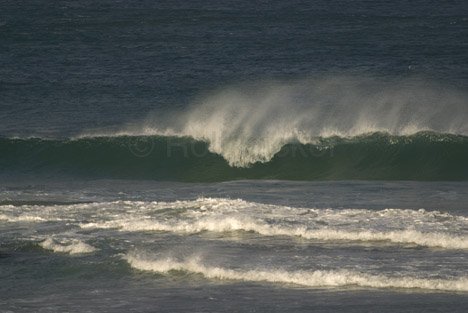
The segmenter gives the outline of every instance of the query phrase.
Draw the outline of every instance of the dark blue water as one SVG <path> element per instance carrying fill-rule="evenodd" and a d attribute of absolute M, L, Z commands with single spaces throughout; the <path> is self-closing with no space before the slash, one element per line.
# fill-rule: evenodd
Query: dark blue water
<path fill-rule="evenodd" d="M 361 77 L 401 78 L 419 76 L 463 89 L 468 83 L 467 67 L 468 7 L 465 1 L 243 1 L 87 1 L 2 1 L 0 15 L 0 120 L 0 135 L 51 133 L 64 135 L 92 127 L 104 127 L 142 119 L 150 112 L 160 109 L 182 109 L 197 95 L 234 83 L 255 81 L 276 78 L 295 79 L 311 76 L 351 74 Z"/>
<path fill-rule="evenodd" d="M 22 1 L 0 0 L 0 312 L 285 312 L 466 312 L 468 308 L 468 209 L 467 205 L 468 67 L 468 5 L 467 1 L 329 1 L 128 0 Z"/>

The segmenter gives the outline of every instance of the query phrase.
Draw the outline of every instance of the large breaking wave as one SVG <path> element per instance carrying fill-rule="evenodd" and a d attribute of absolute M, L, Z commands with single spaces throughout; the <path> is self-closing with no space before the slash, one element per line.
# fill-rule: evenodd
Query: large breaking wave
<path fill-rule="evenodd" d="M 468 180 L 468 94 L 464 90 L 419 80 L 389 81 L 348 77 L 326 77 L 297 81 L 246 84 L 229 87 L 202 97 L 180 111 L 158 111 L 144 119 L 110 130 L 89 130 L 70 139 L 0 139 L 0 171 L 5 172 L 56 175 L 73 175 L 161 180 L 210 181 L 249 179 L 321 180 L 334 179 L 423 180 Z"/>
<path fill-rule="evenodd" d="M 21 139 L 0 138 L 0 173 L 7 175 L 21 174 L 46 177 L 67 176 L 93 178 L 110 178 L 188 181 L 217 181 L 241 179 L 327 180 L 367 179 L 372 180 L 468 180 L 468 137 L 460 135 L 442 134 L 431 132 L 420 132 L 413 135 L 399 136 L 382 133 L 375 133 L 347 138 L 339 137 L 315 138 L 313 142 L 305 144 L 297 142 L 286 143 L 272 158 L 241 165 L 233 165 L 226 156 L 212 151 L 209 143 L 187 137 L 139 136 L 97 137 L 73 139 L 41 139 L 37 138 Z"/>

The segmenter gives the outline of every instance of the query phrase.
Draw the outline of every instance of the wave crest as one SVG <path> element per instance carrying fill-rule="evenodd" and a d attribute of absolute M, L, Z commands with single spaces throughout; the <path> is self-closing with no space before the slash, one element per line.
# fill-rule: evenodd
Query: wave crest
<path fill-rule="evenodd" d="M 230 217 L 223 218 L 211 218 L 195 221 L 183 221 L 175 223 L 166 223 L 153 220 L 127 220 L 129 219 L 100 223 L 91 223 L 79 225 L 83 228 L 99 228 L 104 229 L 115 228 L 125 231 L 133 232 L 152 231 L 159 231 L 194 234 L 205 231 L 217 233 L 239 231 L 253 232 L 263 236 L 278 236 L 299 237 L 311 240 L 338 241 L 360 241 L 367 242 L 386 241 L 399 244 L 415 244 L 421 246 L 432 247 L 436 247 L 448 249 L 468 249 L 468 237 L 464 236 L 459 236 L 442 233 L 426 233 L 415 230 L 407 230 L 409 229 L 382 232 L 369 230 L 359 230 L 355 231 L 349 230 L 327 228 L 314 230 L 304 226 L 288 227 L 276 225 L 272 225 L 246 218 L 242 219 Z"/>
<path fill-rule="evenodd" d="M 339 76 L 293 81 L 261 82 L 228 87 L 196 100 L 188 110 L 182 113 L 156 113 L 147 117 L 145 121 L 125 127 L 118 135 L 152 135 L 188 137 L 209 143 L 209 151 L 223 156 L 231 166 L 244 167 L 259 162 L 269 162 L 287 143 L 315 144 L 318 138 L 340 137 L 347 138 L 378 132 L 382 132 L 398 136 L 406 136 L 422 131 L 468 135 L 468 111 L 466 105 L 468 97 L 467 92 L 425 81 L 411 80 L 385 81 L 377 79 Z"/>
<path fill-rule="evenodd" d="M 192 201 L 181 201 L 166 203 L 160 203 L 151 210 L 103 221 L 89 222 L 79 224 L 81 228 L 119 229 L 123 231 L 134 232 L 156 231 L 193 234 L 206 231 L 216 233 L 241 231 L 250 232 L 264 236 L 277 236 L 298 237 L 311 240 L 338 241 L 355 241 L 370 242 L 385 241 L 398 244 L 407 244 L 448 249 L 468 249 L 468 238 L 464 231 L 468 223 L 466 217 L 453 215 L 436 211 L 392 209 L 378 210 L 352 209 L 335 210 L 331 209 L 317 209 L 295 208 L 236 200 L 213 198 L 200 198 Z M 160 208 L 175 208 L 188 208 L 174 215 L 151 218 L 150 214 Z M 414 226 L 422 222 L 424 226 L 418 228 Z"/>
<path fill-rule="evenodd" d="M 209 279 L 230 280 L 252 282 L 262 282 L 288 284 L 292 284 L 309 287 L 330 287 L 353 286 L 376 288 L 399 288 L 436 290 L 459 291 L 468 291 L 468 277 L 463 277 L 455 279 L 441 279 L 409 277 L 389 277 L 382 275 L 373 275 L 347 270 L 288 271 L 280 269 L 272 269 L 264 270 L 260 269 L 250 270 L 236 270 L 213 266 L 207 266 L 197 257 L 190 258 L 181 262 L 170 258 L 157 260 L 148 260 L 132 254 L 128 254 L 124 258 L 132 267 L 139 270 L 156 272 L 161 273 L 167 273 L 171 271 L 182 271 L 200 274 Z"/>

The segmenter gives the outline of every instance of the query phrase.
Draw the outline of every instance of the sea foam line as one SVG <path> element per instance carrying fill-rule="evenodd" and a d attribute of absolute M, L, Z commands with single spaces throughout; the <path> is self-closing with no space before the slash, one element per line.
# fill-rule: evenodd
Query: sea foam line
<path fill-rule="evenodd" d="M 124 258 L 132 267 L 139 270 L 166 273 L 172 271 L 183 271 L 200 274 L 209 279 L 230 280 L 252 282 L 262 282 L 288 284 L 292 284 L 310 287 L 329 287 L 354 286 L 376 288 L 399 288 L 456 291 L 468 292 L 468 277 L 463 277 L 451 280 L 447 279 L 436 279 L 409 277 L 389 277 L 382 275 L 374 275 L 346 270 L 327 270 L 305 271 L 288 271 L 280 269 L 274 269 L 270 270 L 266 269 L 246 270 L 244 271 L 204 265 L 199 258 L 190 258 L 182 262 L 174 260 L 170 258 L 157 260 L 147 260 L 131 254 L 124 256 Z"/>
<path fill-rule="evenodd" d="M 253 232 L 265 236 L 280 236 L 299 237 L 312 240 L 341 241 L 363 241 L 367 242 L 382 241 L 387 241 L 398 244 L 414 244 L 422 246 L 443 248 L 448 249 L 468 249 L 468 237 L 435 232 L 431 233 L 425 233 L 415 230 L 404 229 L 382 232 L 371 230 L 354 230 L 331 229 L 326 228 L 320 229 L 309 229 L 303 226 L 294 227 L 277 225 L 273 225 L 247 218 L 223 217 L 225 218 L 210 218 L 194 221 L 180 221 L 172 223 L 162 222 L 154 220 L 143 219 L 127 220 L 117 220 L 100 223 L 95 223 L 81 224 L 81 228 L 116 228 L 122 231 L 136 232 L 143 231 L 158 231 L 193 234 L 205 231 L 219 233 L 237 231 Z"/>

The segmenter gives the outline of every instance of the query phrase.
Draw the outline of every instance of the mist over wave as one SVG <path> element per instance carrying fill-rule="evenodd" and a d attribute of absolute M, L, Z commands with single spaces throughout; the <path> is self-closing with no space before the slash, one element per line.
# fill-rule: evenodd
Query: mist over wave
<path fill-rule="evenodd" d="M 288 143 L 308 144 L 317 142 L 317 138 L 336 136 L 341 137 L 352 137 L 370 133 L 381 132 L 402 136 L 409 135 L 422 131 L 463 135 L 468 135 L 468 95 L 466 91 L 438 83 L 415 79 L 388 80 L 340 76 L 290 81 L 276 81 L 234 85 L 200 97 L 192 103 L 191 107 L 183 112 L 158 112 L 150 115 L 144 121 L 128 125 L 119 131 L 111 133 L 90 132 L 83 136 L 96 135 L 154 135 L 191 137 L 208 143 L 210 151 L 222 155 L 231 166 L 242 167 L 248 166 L 256 162 L 268 162 Z"/>

